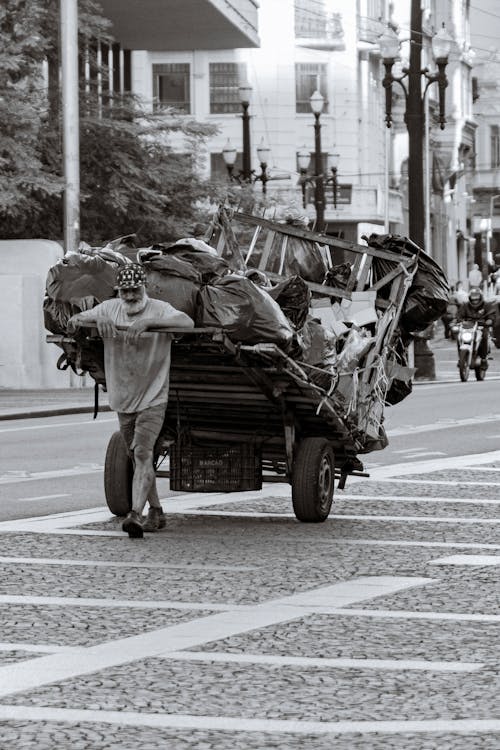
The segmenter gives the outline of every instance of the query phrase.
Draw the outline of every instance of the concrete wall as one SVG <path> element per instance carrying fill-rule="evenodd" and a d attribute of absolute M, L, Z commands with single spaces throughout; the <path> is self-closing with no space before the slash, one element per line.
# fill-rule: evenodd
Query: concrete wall
<path fill-rule="evenodd" d="M 0 388 L 22 389 L 53 388 L 65 388 L 79 384 L 66 372 L 56 370 L 56 363 L 61 351 L 56 345 L 46 343 L 45 339 L 47 332 L 44 327 L 42 308 L 47 271 L 63 254 L 61 246 L 56 242 L 45 240 L 0 240 Z"/>

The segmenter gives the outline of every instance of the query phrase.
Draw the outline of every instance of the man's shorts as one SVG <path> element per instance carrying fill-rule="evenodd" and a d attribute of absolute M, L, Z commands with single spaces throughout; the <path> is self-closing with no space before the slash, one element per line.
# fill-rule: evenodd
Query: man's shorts
<path fill-rule="evenodd" d="M 137 447 L 145 448 L 147 450 L 153 451 L 157 439 L 163 425 L 167 404 L 161 404 L 156 406 L 150 407 L 140 412 L 128 413 L 117 413 L 120 426 L 120 430 L 124 438 L 130 453 Z"/>

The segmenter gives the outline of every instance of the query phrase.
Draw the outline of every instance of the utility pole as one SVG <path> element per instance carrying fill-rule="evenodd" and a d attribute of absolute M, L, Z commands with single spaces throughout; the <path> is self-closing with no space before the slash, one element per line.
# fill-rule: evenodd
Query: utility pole
<path fill-rule="evenodd" d="M 79 208 L 80 192 L 79 137 L 79 96 L 78 73 L 78 0 L 60 0 L 61 47 L 62 93 L 63 142 L 64 190 L 64 244 L 65 252 L 76 252 L 79 244 L 80 224 L 80 212 Z"/>
<path fill-rule="evenodd" d="M 421 0 L 412 0 L 411 7 L 411 33 L 408 84 L 408 93 L 406 111 L 406 122 L 408 134 L 409 157 L 408 164 L 408 199 L 409 221 L 409 238 L 428 253 L 432 254 L 430 247 L 425 247 L 424 229 L 425 223 L 424 199 L 423 150 L 423 139 L 424 121 L 422 88 L 421 84 L 422 76 L 422 17 Z"/>

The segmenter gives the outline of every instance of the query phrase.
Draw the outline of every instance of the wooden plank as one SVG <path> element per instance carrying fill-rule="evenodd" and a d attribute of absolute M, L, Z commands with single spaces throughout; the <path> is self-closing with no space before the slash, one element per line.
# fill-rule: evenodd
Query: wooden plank
<path fill-rule="evenodd" d="M 415 258 L 417 254 L 405 249 L 402 254 L 382 250 L 368 246 L 353 243 L 309 230 L 297 227 L 290 224 L 274 222 L 260 217 L 256 217 L 242 212 L 236 212 L 233 217 L 233 221 L 239 221 L 244 224 L 256 226 L 259 225 L 272 231 L 297 237 L 331 247 L 350 251 L 356 253 L 364 253 L 376 257 L 397 262 L 397 259 Z"/>
<path fill-rule="evenodd" d="M 248 265 L 249 258 L 250 258 L 253 253 L 258 238 L 262 228 L 260 225 L 256 226 L 256 227 L 250 243 L 248 251 L 245 259 L 245 263 Z"/>
<path fill-rule="evenodd" d="M 373 256 L 365 254 L 364 257 L 364 262 L 362 266 L 361 270 L 358 274 L 357 285 L 357 290 L 364 291 L 369 279 L 370 274 L 373 260 Z"/>
<path fill-rule="evenodd" d="M 361 268 L 361 264 L 364 258 L 364 254 L 358 254 L 356 257 L 351 269 L 351 271 L 346 287 L 346 292 L 350 293 L 355 290 L 358 274 Z"/>
<path fill-rule="evenodd" d="M 271 252 L 272 247 L 276 233 L 273 231 L 269 231 L 266 237 L 265 243 L 261 259 L 258 266 L 259 270 L 265 271 Z"/>

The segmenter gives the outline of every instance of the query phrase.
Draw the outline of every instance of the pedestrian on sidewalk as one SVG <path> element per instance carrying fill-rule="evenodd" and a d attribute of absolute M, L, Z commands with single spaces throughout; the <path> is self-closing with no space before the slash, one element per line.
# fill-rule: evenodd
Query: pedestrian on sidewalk
<path fill-rule="evenodd" d="M 469 284 L 469 290 L 473 288 L 480 288 L 483 280 L 482 273 L 477 263 L 475 263 L 470 271 L 468 276 Z"/>
<path fill-rule="evenodd" d="M 124 267 L 117 274 L 118 297 L 104 301 L 92 309 L 73 315 L 68 322 L 68 333 L 73 333 L 81 326 L 96 326 L 104 344 L 104 365 L 110 408 L 117 412 L 120 428 L 134 464 L 132 491 L 132 508 L 122 524 L 122 529 L 134 538 L 143 538 L 143 531 L 154 531 L 165 526 L 165 519 L 158 495 L 153 461 L 155 444 L 163 425 L 168 398 L 172 333 L 148 332 L 148 329 L 183 328 L 189 330 L 195 326 L 192 319 L 166 302 L 149 298 L 146 291 L 146 275 L 141 265 L 132 264 Z M 150 508 L 146 520 L 143 524 L 142 515 L 147 500 Z"/>

